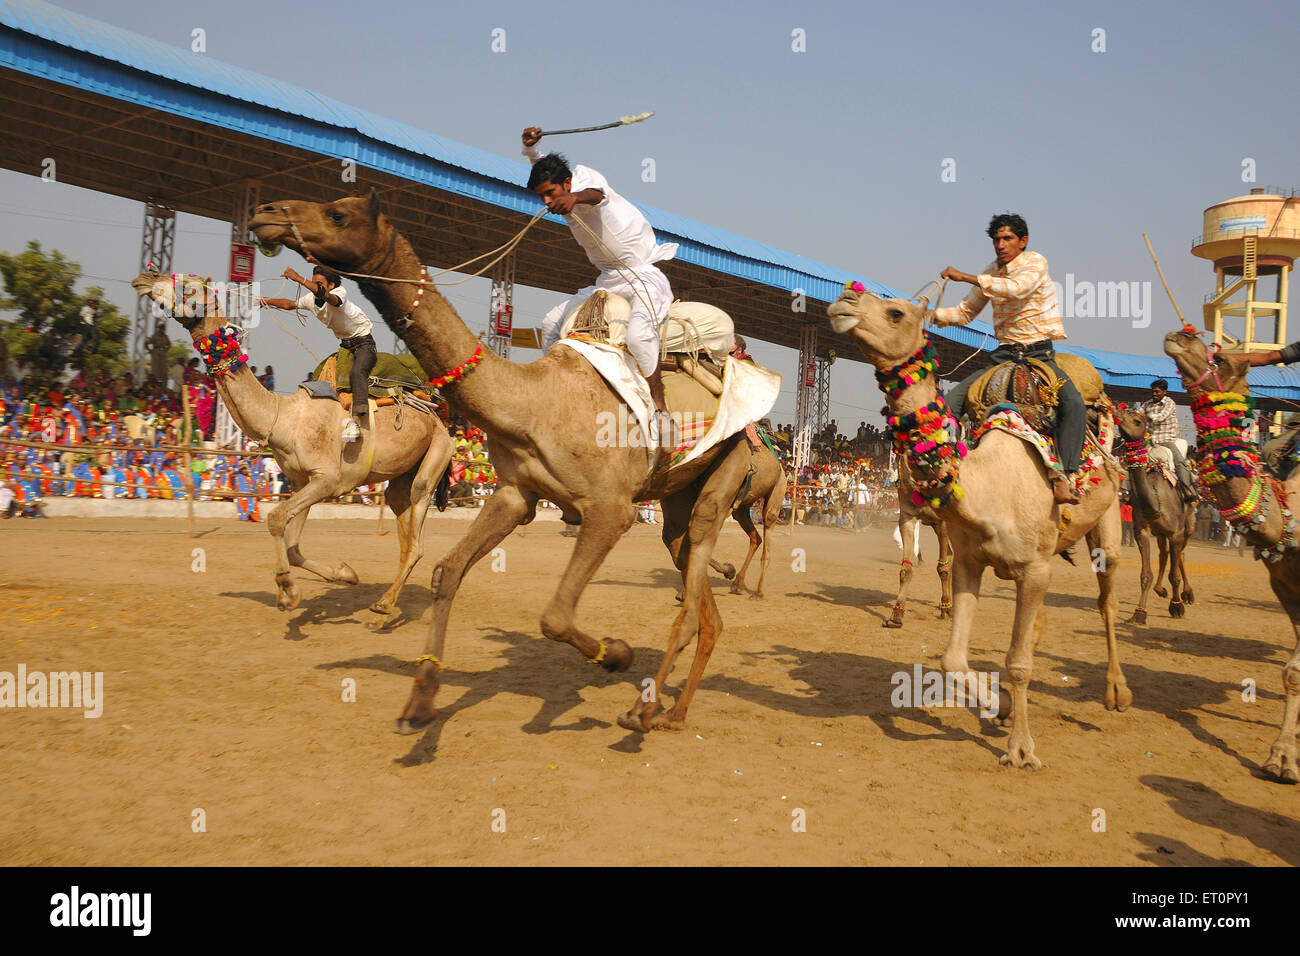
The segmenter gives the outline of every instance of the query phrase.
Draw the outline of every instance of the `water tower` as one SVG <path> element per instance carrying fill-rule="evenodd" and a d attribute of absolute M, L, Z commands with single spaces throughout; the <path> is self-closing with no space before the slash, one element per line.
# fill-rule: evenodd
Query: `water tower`
<path fill-rule="evenodd" d="M 1234 348 L 1249 351 L 1271 351 L 1287 344 L 1288 279 L 1296 258 L 1300 256 L 1300 190 L 1286 191 L 1256 188 L 1249 193 L 1208 207 L 1203 214 L 1203 234 L 1193 242 L 1192 254 L 1213 262 L 1216 278 L 1215 292 L 1204 304 L 1204 327 L 1213 334 L 1215 342 L 1236 341 Z M 1273 299 L 1262 298 L 1268 293 L 1259 287 L 1259 279 L 1276 276 Z"/>

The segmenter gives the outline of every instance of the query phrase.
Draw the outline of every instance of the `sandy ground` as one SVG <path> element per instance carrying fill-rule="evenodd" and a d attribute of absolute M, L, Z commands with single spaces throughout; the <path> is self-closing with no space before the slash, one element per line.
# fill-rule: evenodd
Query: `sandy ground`
<path fill-rule="evenodd" d="M 910 616 L 901 632 L 879 626 L 895 593 L 898 554 L 885 527 L 860 534 L 802 527 L 778 533 L 765 602 L 731 594 L 714 578 L 726 628 L 683 732 L 633 736 L 614 723 L 658 665 L 674 608 L 673 578 L 655 528 L 636 525 L 601 568 L 578 610 L 589 632 L 626 639 L 638 653 L 630 672 L 610 676 L 540 636 L 537 620 L 572 546 L 551 522 L 506 539 L 503 571 L 485 561 L 468 575 L 452 616 L 440 721 L 424 736 L 391 734 L 426 633 L 429 571 L 466 525 L 432 516 L 426 529 L 427 553 L 401 600 L 411 620 L 387 635 L 363 626 L 396 565 L 396 537 L 364 522 L 309 523 L 303 550 L 344 554 L 363 582 L 348 588 L 302 575 L 303 606 L 286 614 L 274 606 L 269 542 L 264 527 L 205 519 L 191 540 L 182 521 L 159 519 L 57 519 L 0 524 L 0 671 L 103 671 L 105 707 L 97 720 L 70 709 L 0 709 L 0 864 L 1050 864 L 1171 865 L 1300 863 L 1300 791 L 1259 776 L 1282 711 L 1280 668 L 1292 635 L 1256 561 L 1199 544 L 1188 561 L 1198 601 L 1181 623 L 1155 602 L 1148 627 L 1121 626 L 1122 663 L 1137 701 L 1125 714 L 1103 709 L 1104 645 L 1090 572 L 1058 563 L 1031 691 L 1031 724 L 1044 769 L 1034 773 L 998 767 L 1006 733 L 967 708 L 893 708 L 891 674 L 938 666 L 948 627 L 937 619 L 933 537 L 928 537 Z M 989 574 L 971 647 L 974 668 L 996 669 L 1005 655 L 1013 592 Z M 1125 618 L 1137 599 L 1136 551 L 1127 548 L 1120 595 Z M 733 524 L 718 547 L 724 560 L 743 556 L 743 537 Z M 792 548 L 805 549 L 806 572 L 792 571 Z M 1258 683 L 1257 701 L 1242 701 L 1242 680 Z M 193 549 L 202 548 L 207 570 L 195 572 Z"/>

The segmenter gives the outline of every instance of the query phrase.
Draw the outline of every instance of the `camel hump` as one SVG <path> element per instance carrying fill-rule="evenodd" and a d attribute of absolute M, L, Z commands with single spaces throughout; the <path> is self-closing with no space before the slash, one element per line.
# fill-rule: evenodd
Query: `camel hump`
<path fill-rule="evenodd" d="M 1090 362 L 1079 356 L 1068 353 L 1057 353 L 1056 362 L 1078 389 L 1086 405 L 1090 406 L 1099 401 L 1103 393 L 1103 383 L 1099 372 Z"/>

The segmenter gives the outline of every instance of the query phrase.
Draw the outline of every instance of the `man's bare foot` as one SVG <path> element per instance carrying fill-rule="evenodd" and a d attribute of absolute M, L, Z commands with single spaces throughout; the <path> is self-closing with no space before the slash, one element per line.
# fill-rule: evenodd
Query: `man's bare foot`
<path fill-rule="evenodd" d="M 1054 476 L 1052 483 L 1054 501 L 1058 504 L 1077 504 L 1080 500 L 1078 495 L 1073 491 L 1071 477 L 1061 474 Z"/>

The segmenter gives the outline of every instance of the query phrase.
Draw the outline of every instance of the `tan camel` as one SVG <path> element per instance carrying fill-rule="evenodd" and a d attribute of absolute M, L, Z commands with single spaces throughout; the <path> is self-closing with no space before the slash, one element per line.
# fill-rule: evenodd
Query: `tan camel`
<path fill-rule="evenodd" d="M 298 607 L 302 595 L 291 574 L 291 567 L 301 567 L 327 581 L 355 584 L 359 578 L 346 562 L 333 566 L 304 557 L 298 545 L 311 506 L 349 492 L 361 485 L 389 481 L 384 499 L 396 518 L 400 551 L 399 568 L 395 581 L 370 609 L 384 618 L 376 626 L 391 627 L 401 615 L 396 601 L 408 577 L 423 553 L 422 530 L 434 490 L 447 473 L 453 449 L 450 437 L 438 417 L 403 406 L 399 422 L 397 405 L 377 409 L 362 441 L 344 445 L 340 436 L 346 413 L 337 401 L 311 398 L 301 389 L 288 396 L 277 395 L 265 389 L 245 364 L 232 374 L 215 375 L 215 387 L 242 433 L 268 447 L 293 486 L 293 493 L 268 514 L 268 529 L 275 542 L 277 606 L 285 611 Z M 197 277 L 174 277 L 154 271 L 142 273 L 131 282 L 137 293 L 149 296 L 181 324 L 196 343 L 225 325 L 218 296 Z M 182 283 L 182 307 L 174 308 L 177 284 Z"/>
<path fill-rule="evenodd" d="M 953 559 L 951 542 L 944 521 L 935 519 L 932 509 L 923 509 L 913 505 L 911 497 L 913 489 L 907 479 L 905 470 L 900 468 L 897 490 L 899 509 L 898 527 L 903 546 L 899 577 L 899 591 L 890 617 L 881 622 L 885 628 L 902 628 L 908 592 L 914 573 L 914 565 L 909 553 L 909 543 L 915 540 L 915 529 L 918 521 L 934 530 L 938 540 L 937 572 L 940 580 L 941 596 L 939 607 L 939 619 L 951 619 L 953 597 L 951 575 Z"/>
<path fill-rule="evenodd" d="M 1124 462 L 1127 468 L 1134 535 L 1141 561 L 1139 602 L 1129 623 L 1147 624 L 1147 601 L 1153 581 L 1150 554 L 1150 537 L 1155 536 L 1159 552 L 1159 568 L 1154 578 L 1156 595 L 1163 598 L 1172 594 L 1169 609 L 1172 618 L 1182 618 L 1185 613 L 1185 605 L 1193 603 L 1194 595 L 1189 585 L 1184 561 L 1185 549 L 1195 529 L 1195 502 L 1184 503 L 1177 487 L 1147 465 L 1148 455 L 1154 454 L 1147 436 L 1148 424 L 1146 415 L 1135 408 L 1119 408 L 1115 416 Z M 1170 592 L 1165 590 L 1161 583 L 1164 573 L 1168 563 Z M 1174 467 L 1171 456 L 1168 467 Z"/>
<path fill-rule="evenodd" d="M 1193 404 L 1198 434 L 1201 482 L 1225 518 L 1233 522 L 1249 544 L 1256 545 L 1256 556 L 1264 558 L 1272 589 L 1290 620 L 1298 644 L 1282 670 L 1286 701 L 1280 732 L 1263 767 L 1265 772 L 1288 783 L 1300 782 L 1296 743 L 1297 716 L 1300 712 L 1300 551 L 1294 502 L 1300 501 L 1300 472 L 1294 472 L 1285 484 L 1258 468 L 1254 448 L 1240 441 L 1241 411 L 1249 394 L 1246 378 L 1247 366 L 1243 357 L 1219 356 L 1214 362 L 1196 333 L 1184 330 L 1165 336 L 1164 351 L 1174 359 Z M 1207 467 L 1206 454 L 1211 454 L 1216 467 Z"/>
<path fill-rule="evenodd" d="M 1015 581 L 1017 594 L 1012 637 L 1006 663 L 1011 688 L 1010 713 L 1012 727 L 1002 764 L 1032 769 L 1041 767 L 1028 726 L 1027 692 L 1036 647 L 1045 621 L 1044 600 L 1052 575 L 1051 559 L 1086 536 L 1100 587 L 1099 605 L 1106 632 L 1108 655 L 1105 701 L 1108 709 L 1124 709 L 1133 701 L 1118 661 L 1115 622 L 1117 603 L 1113 584 L 1120 551 L 1119 473 L 1107 465 L 1103 480 L 1067 511 L 1054 503 L 1044 463 L 1025 441 L 999 430 L 991 430 L 960 463 L 959 474 L 950 465 L 958 460 L 956 437 L 942 428 L 929 432 L 935 456 L 943 455 L 938 469 L 916 469 L 910 479 L 940 506 L 924 505 L 933 518 L 945 521 L 954 552 L 952 633 L 942 661 L 944 670 L 974 682 L 968 662 L 968 647 L 983 571 L 990 566 L 1000 579 Z M 924 346 L 923 323 L 928 303 L 878 297 L 849 290 L 827 308 L 833 330 L 850 334 L 866 358 L 883 374 L 920 358 Z M 943 420 L 929 418 L 937 409 L 937 371 L 885 394 L 893 415 L 916 423 Z"/>
<path fill-rule="evenodd" d="M 632 649 L 621 639 L 597 640 L 575 625 L 575 605 L 600 564 L 635 519 L 636 501 L 661 500 L 664 518 L 663 539 L 685 585 L 686 597 L 670 629 L 667 651 L 650 693 L 639 692 L 631 709 L 618 717 L 620 725 L 636 732 L 683 726 L 688 708 L 723 625 L 706 578 L 714 543 L 748 472 L 750 457 L 743 434 L 733 435 L 698 459 L 665 472 L 651 471 L 657 450 L 635 442 L 600 441 L 601 423 L 616 419 L 621 403 L 616 393 L 587 361 L 572 349 L 558 346 L 530 365 L 518 365 L 487 351 L 432 284 L 419 285 L 424 270 L 409 243 L 382 214 L 374 191 L 367 197 L 346 197 L 329 203 L 289 200 L 260 205 L 250 225 L 261 242 L 286 245 L 338 271 L 395 278 L 396 282 L 359 278 L 358 285 L 427 371 L 447 380 L 441 387 L 451 406 L 484 430 L 499 484 L 461 541 L 438 563 L 433 572 L 433 618 L 429 640 L 418 664 L 410 698 L 394 729 L 411 734 L 432 723 L 451 605 L 465 573 L 516 528 L 532 521 L 539 498 L 555 501 L 567 523 L 581 523 L 574 549 L 557 591 L 541 614 L 541 630 L 547 638 L 569 644 L 609 671 L 625 671 L 633 661 Z M 680 652 L 699 638 L 689 677 L 672 709 L 660 713 L 660 694 Z"/>

